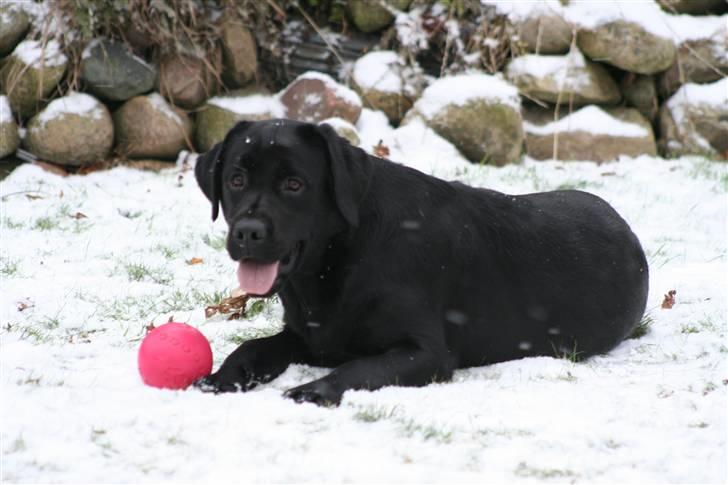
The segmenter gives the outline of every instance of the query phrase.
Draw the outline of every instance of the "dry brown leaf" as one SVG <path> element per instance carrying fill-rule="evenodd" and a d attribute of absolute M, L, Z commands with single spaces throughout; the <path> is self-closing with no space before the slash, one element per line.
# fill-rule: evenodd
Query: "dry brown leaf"
<path fill-rule="evenodd" d="M 232 296 L 224 299 L 217 305 L 212 305 L 205 308 L 205 313 L 207 319 L 217 314 L 232 314 L 227 320 L 236 319 L 244 316 L 246 304 L 249 298 L 248 294 L 244 294 L 239 296 Z"/>
<path fill-rule="evenodd" d="M 382 158 L 387 158 L 390 154 L 390 148 L 385 145 L 384 145 L 382 140 L 379 140 L 378 144 L 373 147 L 373 149 L 375 156 Z"/>
<path fill-rule="evenodd" d="M 662 309 L 672 309 L 674 305 L 676 302 L 675 298 L 676 292 L 676 290 L 670 290 L 666 295 L 665 293 L 664 298 L 662 303 L 661 306 Z"/>
<path fill-rule="evenodd" d="M 64 168 L 58 165 L 42 161 L 35 161 L 31 164 L 35 165 L 48 172 L 65 177 L 69 175 L 69 172 Z"/>
<path fill-rule="evenodd" d="M 194 265 L 201 264 L 205 261 L 202 258 L 194 257 L 186 261 L 186 264 L 190 265 Z"/>
<path fill-rule="evenodd" d="M 29 308 L 33 308 L 35 306 L 33 302 L 29 299 L 28 299 L 17 302 L 17 311 L 21 312 Z"/>
<path fill-rule="evenodd" d="M 25 194 L 26 198 L 30 200 L 34 200 L 43 199 L 43 197 L 39 195 L 29 194 Z"/>
<path fill-rule="evenodd" d="M 71 217 L 77 220 L 82 219 L 88 218 L 89 217 L 80 212 L 76 212 L 75 214 L 70 216 Z"/>

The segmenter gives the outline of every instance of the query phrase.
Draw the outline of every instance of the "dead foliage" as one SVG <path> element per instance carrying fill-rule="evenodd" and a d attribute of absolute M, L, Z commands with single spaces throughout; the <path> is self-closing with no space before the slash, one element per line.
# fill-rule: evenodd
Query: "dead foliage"
<path fill-rule="evenodd" d="M 662 303 L 661 306 L 662 309 L 672 309 L 676 302 L 675 298 L 676 294 L 676 290 L 669 290 L 667 294 L 664 295 L 664 298 Z"/>
<path fill-rule="evenodd" d="M 249 300 L 250 296 L 243 293 L 241 294 L 235 294 L 230 297 L 224 299 L 217 304 L 208 306 L 205 309 L 206 318 L 210 318 L 217 314 L 228 315 L 228 320 L 241 319 L 245 314 L 247 301 Z"/>

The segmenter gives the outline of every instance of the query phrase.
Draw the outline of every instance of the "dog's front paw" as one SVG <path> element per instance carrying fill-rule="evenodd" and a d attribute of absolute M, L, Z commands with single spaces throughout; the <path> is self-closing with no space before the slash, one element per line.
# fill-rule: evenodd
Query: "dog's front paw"
<path fill-rule="evenodd" d="M 234 372 L 230 372 L 222 369 L 217 372 L 202 378 L 193 383 L 194 387 L 203 392 L 219 393 L 234 392 L 243 392 L 253 388 L 257 384 L 249 379 L 249 374 L 241 370 Z"/>
<path fill-rule="evenodd" d="M 323 379 L 319 379 L 288 390 L 284 392 L 284 396 L 292 399 L 299 403 L 306 402 L 310 402 L 320 406 L 337 406 L 341 403 L 342 393 L 335 389 L 330 383 Z"/>

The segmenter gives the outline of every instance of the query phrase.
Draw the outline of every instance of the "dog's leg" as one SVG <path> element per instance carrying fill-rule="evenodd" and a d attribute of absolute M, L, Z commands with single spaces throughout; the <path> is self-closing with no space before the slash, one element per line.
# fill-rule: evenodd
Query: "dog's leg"
<path fill-rule="evenodd" d="M 274 336 L 247 341 L 242 344 L 226 358 L 218 371 L 195 382 L 194 386 L 205 392 L 225 392 L 248 391 L 258 384 L 269 382 L 285 371 L 290 363 L 308 363 L 310 359 L 305 344 L 296 334 L 284 327 L 283 331 Z"/>
<path fill-rule="evenodd" d="M 362 389 L 373 390 L 389 385 L 408 386 L 423 386 L 435 381 L 449 380 L 452 376 L 453 366 L 447 354 L 439 354 L 412 346 L 395 348 L 381 355 L 355 360 L 342 365 L 321 379 L 287 390 L 284 395 L 298 402 L 311 402 L 321 405 L 338 405 L 344 392 L 348 390 Z"/>

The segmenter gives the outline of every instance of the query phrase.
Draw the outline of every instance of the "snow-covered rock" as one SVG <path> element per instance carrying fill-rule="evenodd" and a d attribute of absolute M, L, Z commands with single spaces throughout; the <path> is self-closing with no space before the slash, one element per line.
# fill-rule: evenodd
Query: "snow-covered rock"
<path fill-rule="evenodd" d="M 334 117 L 322 121 L 318 124 L 328 124 L 335 130 L 338 135 L 346 139 L 351 145 L 358 146 L 360 143 L 360 139 L 356 127 L 345 119 Z"/>
<path fill-rule="evenodd" d="M 577 111 L 558 120 L 539 125 L 529 121 L 524 122 L 527 154 L 534 159 L 542 160 L 555 158 L 559 160 L 588 160 L 603 162 L 617 159 L 622 156 L 656 155 L 656 146 L 654 136 L 650 123 L 635 109 L 623 108 L 611 109 L 609 113 L 594 105 L 584 107 Z"/>
<path fill-rule="evenodd" d="M 517 88 L 498 77 L 480 73 L 470 73 L 441 78 L 425 89 L 421 97 L 415 104 L 402 123 L 406 124 L 419 117 L 438 134 L 456 146 L 466 158 L 475 163 L 491 163 L 502 165 L 520 160 L 523 140 L 522 120 L 520 113 L 520 100 Z"/>
<path fill-rule="evenodd" d="M 574 49 L 568 55 L 560 56 L 525 55 L 513 59 L 508 65 L 505 72 L 507 78 L 516 85 L 524 96 L 552 103 L 573 104 L 579 105 L 588 104 L 614 104 L 619 102 L 621 97 L 618 87 L 605 68 L 597 63 L 586 60 L 578 50 Z"/>
<path fill-rule="evenodd" d="M 212 69 L 220 65 L 221 59 L 219 50 L 211 58 L 203 59 L 197 56 L 184 54 L 166 56 L 161 60 L 159 68 L 159 92 L 174 105 L 187 109 L 193 109 L 200 105 L 217 91 L 217 79 Z"/>
<path fill-rule="evenodd" d="M 220 33 L 224 66 L 223 75 L 223 79 L 227 85 L 240 87 L 245 85 L 255 79 L 257 67 L 257 52 L 255 39 L 251 32 L 243 25 L 237 21 L 231 20 L 227 20 L 222 23 Z"/>
<path fill-rule="evenodd" d="M 0 6 L 0 57 L 4 56 L 13 51 L 16 45 L 20 42 L 30 26 L 30 22 L 26 13 L 16 5 L 9 3 L 5 3 Z"/>
<path fill-rule="evenodd" d="M 49 95 L 55 88 L 63 77 L 67 68 L 68 60 L 61 50 L 59 43 L 52 39 L 43 44 L 39 41 L 27 40 L 19 43 L 0 69 L 0 89 L 7 94 L 10 105 L 13 111 L 23 118 L 29 117 L 34 114 L 40 101 Z"/>
<path fill-rule="evenodd" d="M 89 91 L 105 101 L 124 101 L 138 95 L 146 93 L 153 89 L 157 76 L 157 71 L 155 66 L 148 63 L 134 54 L 125 46 L 117 42 L 94 40 L 87 45 L 82 54 L 81 71 L 81 78 Z"/>
<path fill-rule="evenodd" d="M 383 111 L 392 123 L 399 123 L 406 112 L 411 108 L 414 101 L 421 91 L 422 73 L 416 69 L 411 68 L 398 54 L 392 51 L 375 51 L 367 54 L 358 59 L 354 65 L 352 75 L 354 87 L 369 107 Z"/>
<path fill-rule="evenodd" d="M 664 13 L 655 2 L 640 2 L 627 4 L 619 2 L 580 2 L 570 6 L 564 11 L 568 20 L 578 26 L 577 45 L 590 58 L 602 62 L 606 62 L 626 71 L 642 74 L 653 74 L 667 69 L 675 60 L 676 50 L 672 39 L 673 35 L 664 20 Z"/>
<path fill-rule="evenodd" d="M 635 107 L 643 116 L 652 122 L 656 120 L 659 109 L 659 100 L 654 76 L 646 75 L 640 75 L 631 73 L 627 73 L 623 78 L 620 85 L 621 91 L 625 100 L 629 106 Z"/>
<path fill-rule="evenodd" d="M 175 159 L 181 150 L 187 148 L 192 135 L 192 124 L 187 114 L 178 108 L 170 106 L 162 96 L 155 92 L 145 96 L 136 96 L 129 100 L 113 114 L 117 150 L 121 155 L 137 158 Z"/>
<path fill-rule="evenodd" d="M 665 19 L 674 33 L 674 38 L 678 46 L 676 59 L 668 69 L 659 75 L 658 86 L 660 93 L 664 98 L 668 98 L 682 85 L 688 83 L 706 83 L 714 81 L 728 75 L 728 15 L 696 17 L 685 15 L 665 15 Z"/>
<path fill-rule="evenodd" d="M 295 120 L 316 123 L 331 117 L 339 117 L 355 124 L 362 110 L 362 102 L 357 93 L 345 86 L 336 82 L 333 78 L 325 74 L 313 71 L 309 71 L 299 76 L 284 90 L 280 94 L 280 100 L 286 109 L 286 117 Z"/>
<path fill-rule="evenodd" d="M 0 95 L 0 158 L 3 158 L 15 152 L 20 144 L 20 140 L 17 123 L 13 117 L 7 96 L 3 95 Z"/>
<path fill-rule="evenodd" d="M 688 153 L 695 153 L 721 156 L 725 157 L 728 153 L 728 78 L 724 78 L 713 83 L 700 85 L 691 83 L 683 85 L 662 107 L 660 111 L 660 120 L 661 146 L 668 155 L 676 155 Z"/>
<path fill-rule="evenodd" d="M 248 120 L 254 121 L 285 117 L 285 108 L 276 97 L 268 94 L 245 91 L 241 93 L 210 98 L 197 115 L 197 119 L 195 135 L 195 145 L 199 151 L 207 151 L 215 144 L 223 140 L 228 131 L 239 121 Z"/>
<path fill-rule="evenodd" d="M 61 164 L 78 166 L 106 158 L 112 147 L 114 139 L 114 126 L 108 109 L 95 98 L 87 94 L 72 92 L 66 96 L 56 99 L 29 121 L 27 133 L 24 143 L 26 148 L 41 159 Z"/>

